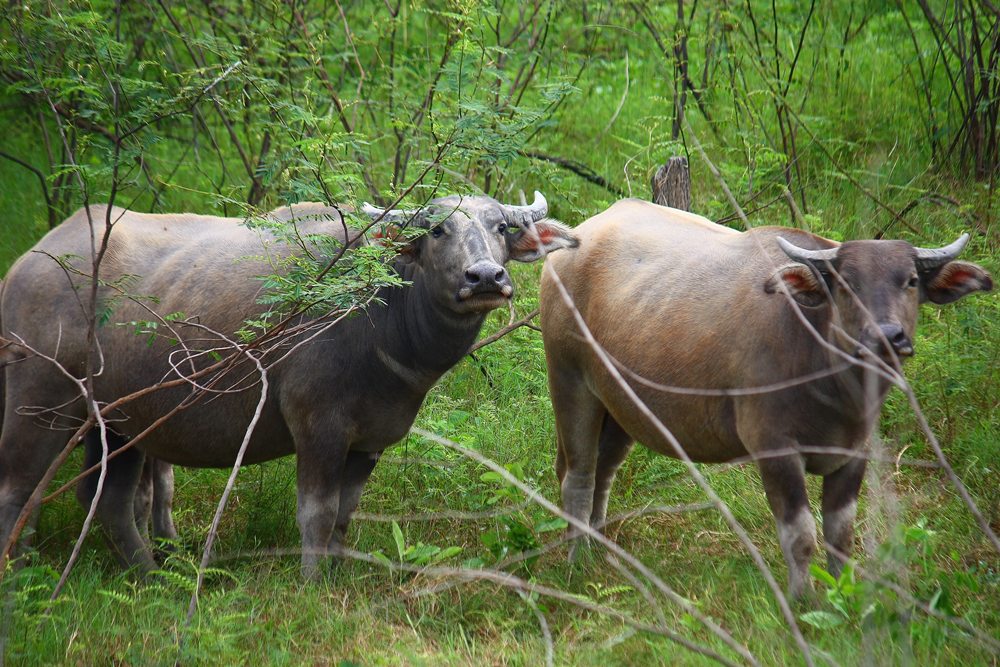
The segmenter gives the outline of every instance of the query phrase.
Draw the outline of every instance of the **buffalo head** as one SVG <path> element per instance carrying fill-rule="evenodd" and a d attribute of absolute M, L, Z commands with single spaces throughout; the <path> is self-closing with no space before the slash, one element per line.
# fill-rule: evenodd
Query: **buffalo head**
<path fill-rule="evenodd" d="M 411 211 L 382 209 L 366 204 L 362 210 L 374 220 L 386 222 L 393 228 L 406 227 L 425 230 L 401 246 L 400 259 L 418 265 L 435 300 L 451 310 L 460 313 L 483 313 L 506 304 L 514 294 L 514 287 L 504 266 L 510 260 L 532 262 L 557 249 L 577 246 L 578 242 L 567 227 L 557 222 L 544 219 L 547 213 L 547 201 L 537 190 L 532 205 L 520 206 L 502 204 L 487 196 L 466 197 L 455 195 L 434 199 L 424 208 Z"/>
<path fill-rule="evenodd" d="M 904 241 L 872 240 L 849 241 L 834 247 L 819 249 L 802 248 L 778 236 L 777 241 L 786 255 L 796 262 L 779 269 L 769 283 L 769 292 L 779 278 L 797 303 L 810 309 L 834 307 L 840 334 L 832 339 L 842 350 L 857 356 L 873 353 L 885 360 L 912 356 L 918 305 L 926 301 L 941 304 L 949 303 L 975 291 L 990 291 L 993 285 L 990 274 L 977 265 L 954 260 L 969 240 L 968 234 L 963 234 L 956 242 L 942 248 L 930 249 L 915 247 Z"/>

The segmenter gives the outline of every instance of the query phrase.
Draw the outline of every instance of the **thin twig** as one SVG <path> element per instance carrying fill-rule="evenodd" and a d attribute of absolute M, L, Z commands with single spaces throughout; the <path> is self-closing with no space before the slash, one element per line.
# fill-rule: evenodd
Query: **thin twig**
<path fill-rule="evenodd" d="M 539 313 L 539 309 L 536 308 L 527 315 L 520 319 L 511 323 L 489 336 L 477 342 L 469 349 L 468 353 L 470 354 L 480 349 L 493 343 L 521 327 L 527 327 L 538 330 L 531 322 Z"/>

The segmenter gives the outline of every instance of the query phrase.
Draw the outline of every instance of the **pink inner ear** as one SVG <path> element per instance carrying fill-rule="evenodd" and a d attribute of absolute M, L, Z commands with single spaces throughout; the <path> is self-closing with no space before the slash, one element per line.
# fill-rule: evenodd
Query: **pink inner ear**
<path fill-rule="evenodd" d="M 802 291 L 811 289 L 811 282 L 808 278 L 797 271 L 787 271 L 783 273 L 782 278 L 789 288 L 795 291 Z"/>
<path fill-rule="evenodd" d="M 947 285 L 952 286 L 965 283 L 975 278 L 975 276 L 972 272 L 959 268 L 954 268 L 948 272 L 943 281 Z"/>
<path fill-rule="evenodd" d="M 547 245 L 552 242 L 555 236 L 554 232 L 547 228 L 539 228 L 538 231 L 540 241 L 543 245 Z"/>
<path fill-rule="evenodd" d="M 385 240 L 394 241 L 399 237 L 400 231 L 398 227 L 394 226 L 388 226 L 373 232 L 372 237 L 377 241 Z"/>

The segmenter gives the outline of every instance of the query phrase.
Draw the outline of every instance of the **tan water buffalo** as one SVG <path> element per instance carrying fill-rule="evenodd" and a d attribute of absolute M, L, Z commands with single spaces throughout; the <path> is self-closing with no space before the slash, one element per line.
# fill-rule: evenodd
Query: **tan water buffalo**
<path fill-rule="evenodd" d="M 538 193 L 530 206 L 507 206 L 487 197 L 442 197 L 418 212 L 364 209 L 369 216 L 429 230 L 405 246 L 393 266 L 408 285 L 383 288 L 365 311 L 306 341 L 305 333 L 267 355 L 269 392 L 243 461 L 251 463 L 297 454 L 298 522 L 302 538 L 302 571 L 308 578 L 317 575 L 321 559 L 335 551 L 380 453 L 407 433 L 429 388 L 468 351 L 489 311 L 508 303 L 514 289 L 504 265 L 508 260 L 533 261 L 554 250 L 577 244 L 567 227 L 546 219 L 546 200 Z M 113 323 L 152 320 L 148 307 L 162 315 L 182 311 L 188 322 L 175 324 L 193 350 L 231 347 L 224 340 L 263 311 L 261 276 L 274 272 L 271 260 L 290 251 L 277 239 L 238 220 L 188 214 L 152 215 L 114 209 L 109 213 L 114 226 L 100 275 L 105 284 L 127 283 L 131 294 L 155 296 L 158 301 L 115 299 L 110 288 L 101 288 L 103 302 L 112 305 L 109 323 L 97 329 L 104 370 L 93 379 L 97 401 L 104 402 L 176 376 L 168 361 L 179 349 L 165 338 L 150 342 L 131 327 Z M 81 298 L 90 282 L 91 230 L 83 209 L 47 235 L 8 272 L 0 299 L 0 334 L 57 359 L 71 374 L 83 376 L 90 349 Z M 46 427 L 46 419 L 72 425 L 87 415 L 77 390 L 51 362 L 37 356 L 6 366 L 6 402 L 0 446 L 0 545 L 5 544 L 30 493 L 65 442 L 68 432 Z M 248 390 L 213 394 L 172 417 L 140 443 L 143 452 L 168 463 L 199 467 L 232 467 L 260 397 L 259 386 Z M 97 513 L 126 565 L 149 569 L 155 564 L 135 525 L 133 504 L 142 458 L 139 454 L 113 460 Z M 183 386 L 154 393 L 123 407 L 112 423 L 118 445 L 191 396 L 192 387 Z M 343 243 L 352 237 L 335 208 L 303 223 L 303 230 L 327 233 Z M 257 375 L 256 366 L 246 361 L 215 386 L 222 389 Z M 104 230 L 105 207 L 90 207 L 98 231 Z M 211 364 L 213 355 L 194 358 L 194 368 Z M 24 406 L 47 406 L 56 410 L 40 415 Z M 83 275 L 66 270 L 55 258 L 74 264 Z"/>
<path fill-rule="evenodd" d="M 677 455 L 667 439 L 641 413 L 583 339 L 572 312 L 558 290 L 555 275 L 559 277 L 595 338 L 620 367 L 639 396 L 695 462 L 723 462 L 755 456 L 789 570 L 789 591 L 794 597 L 808 584 L 808 566 L 815 550 L 816 530 L 806 495 L 805 472 L 823 476 L 823 538 L 840 552 L 851 553 L 856 502 L 865 467 L 864 449 L 891 383 L 868 369 L 911 355 L 919 303 L 947 303 L 992 286 L 991 276 L 977 265 L 955 261 L 968 236 L 943 249 L 920 249 L 902 241 L 851 241 L 840 244 L 797 229 L 763 227 L 740 233 L 689 213 L 634 200 L 624 200 L 576 228 L 580 249 L 554 256 L 544 269 L 541 290 L 541 320 L 558 441 L 557 468 L 565 511 L 583 521 L 602 526 L 615 473 L 636 440 L 664 455 Z M 830 552 L 829 569 L 836 575 L 842 562 Z M 715 389 L 714 395 L 669 388 Z M 792 453 L 766 458 L 776 451 Z"/>

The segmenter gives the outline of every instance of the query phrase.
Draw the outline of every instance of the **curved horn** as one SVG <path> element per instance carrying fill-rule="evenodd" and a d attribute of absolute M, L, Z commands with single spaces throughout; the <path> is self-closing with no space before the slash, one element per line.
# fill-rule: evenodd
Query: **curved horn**
<path fill-rule="evenodd" d="M 394 209 L 384 209 L 374 206 L 368 202 L 364 202 L 361 209 L 363 213 L 374 220 L 381 218 L 386 221 L 391 221 L 403 219 L 409 219 L 415 216 L 419 211 L 419 209 L 412 210 Z"/>
<path fill-rule="evenodd" d="M 519 222 L 523 220 L 525 221 L 536 222 L 542 219 L 546 216 L 548 209 L 547 201 L 540 191 L 535 190 L 533 203 L 525 206 L 513 205 L 502 205 L 506 213 L 515 220 Z"/>
<path fill-rule="evenodd" d="M 953 260 L 959 255 L 969 241 L 970 237 L 969 233 L 965 233 L 954 242 L 944 247 L 935 249 L 915 248 L 916 253 L 915 258 L 915 264 L 918 271 L 925 271 L 936 268 Z"/>
<path fill-rule="evenodd" d="M 817 269 L 821 268 L 820 263 L 824 262 L 835 262 L 840 247 L 820 250 L 811 250 L 802 248 L 793 244 L 782 237 L 778 236 L 776 238 L 779 245 L 786 255 L 797 262 L 817 265 Z"/>

